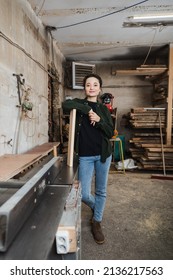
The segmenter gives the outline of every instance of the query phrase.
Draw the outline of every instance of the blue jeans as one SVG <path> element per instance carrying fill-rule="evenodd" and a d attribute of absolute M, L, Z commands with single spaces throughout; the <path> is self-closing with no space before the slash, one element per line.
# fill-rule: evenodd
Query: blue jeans
<path fill-rule="evenodd" d="M 92 209 L 94 214 L 93 216 L 94 220 L 100 222 L 102 221 L 103 213 L 105 207 L 107 186 L 108 174 L 111 162 L 111 156 L 106 159 L 106 162 L 102 163 L 100 160 L 100 156 L 88 156 L 86 157 L 79 157 L 79 181 L 81 182 L 82 190 L 82 201 Z M 91 189 L 93 176 L 95 173 L 95 195 L 91 194 Z"/>

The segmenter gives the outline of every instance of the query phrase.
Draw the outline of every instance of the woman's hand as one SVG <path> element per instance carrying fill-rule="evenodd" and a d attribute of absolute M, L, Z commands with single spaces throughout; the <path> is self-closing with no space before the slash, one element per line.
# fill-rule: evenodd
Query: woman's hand
<path fill-rule="evenodd" d="M 100 117 L 91 109 L 88 114 L 89 118 L 91 122 L 90 123 L 94 126 L 96 122 L 99 122 L 100 121 Z"/>

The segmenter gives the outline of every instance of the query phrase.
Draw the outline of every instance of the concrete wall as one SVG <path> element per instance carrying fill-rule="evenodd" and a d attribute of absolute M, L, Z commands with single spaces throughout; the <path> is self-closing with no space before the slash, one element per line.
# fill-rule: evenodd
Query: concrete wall
<path fill-rule="evenodd" d="M 131 108 L 140 107 L 152 107 L 152 95 L 153 89 L 152 84 L 144 79 L 144 77 L 138 76 L 118 76 L 112 75 L 112 69 L 134 69 L 141 64 L 141 61 L 107 61 L 105 62 L 91 62 L 96 64 L 96 73 L 102 77 L 103 81 L 103 86 L 102 93 L 110 93 L 114 96 L 113 103 L 113 108 L 117 107 L 117 129 L 120 134 L 125 135 L 126 143 L 126 150 L 128 150 L 129 145 L 129 141 L 128 141 L 131 137 L 133 132 L 131 128 L 126 127 L 125 122 L 124 115 L 130 112 Z M 84 98 L 84 90 L 74 90 L 66 89 L 66 95 L 74 97 Z"/>
<path fill-rule="evenodd" d="M 50 35 L 45 29 L 40 20 L 31 8 L 27 0 L 0 0 L 1 7 L 0 12 L 0 155 L 7 153 L 21 153 L 26 151 L 37 145 L 41 144 L 49 140 L 49 112 L 48 107 L 53 106 L 53 123 L 55 124 L 53 140 L 58 142 L 59 134 L 55 132 L 60 129 L 57 121 L 59 117 L 59 108 L 64 97 L 64 71 L 65 59 L 58 47 L 58 43 L 54 41 Z M 117 127 L 119 134 L 125 135 L 126 141 L 126 147 L 128 147 L 128 141 L 131 137 L 132 133 L 131 129 L 125 127 L 123 115 L 128 113 L 133 107 L 147 107 L 151 106 L 152 85 L 142 77 L 128 76 L 119 77 L 112 75 L 112 69 L 130 69 L 141 65 L 142 61 L 111 61 L 93 62 L 96 66 L 96 72 L 103 78 L 103 93 L 108 92 L 114 96 L 113 104 L 117 109 L 118 114 Z M 25 80 L 24 84 L 20 86 L 21 103 L 30 102 L 33 106 L 32 110 L 22 110 L 22 105 L 20 107 L 17 86 L 17 79 L 13 74 L 22 74 L 21 81 Z M 53 89 L 53 94 L 52 106 L 49 99 L 50 87 L 48 90 L 48 68 L 52 75 L 56 71 L 56 75 L 52 77 Z M 73 90 L 66 88 L 65 94 L 74 97 L 84 97 L 84 90 Z"/>
<path fill-rule="evenodd" d="M 64 58 L 57 45 L 53 41 L 53 49 L 52 46 L 52 40 L 50 34 L 46 32 L 44 27 L 29 5 L 28 1 L 18 0 L 0 0 L 1 9 L 0 10 L 0 155 L 7 153 L 21 153 L 26 151 L 37 145 L 48 141 L 48 74 L 47 70 L 49 65 L 53 64 L 58 73 L 59 93 L 61 100 L 63 97 L 63 64 Z M 20 86 L 21 103 L 30 102 L 33 106 L 31 111 L 28 110 L 24 111 L 20 105 L 17 88 L 17 78 L 12 74 L 22 74 L 21 81 L 25 83 Z"/>

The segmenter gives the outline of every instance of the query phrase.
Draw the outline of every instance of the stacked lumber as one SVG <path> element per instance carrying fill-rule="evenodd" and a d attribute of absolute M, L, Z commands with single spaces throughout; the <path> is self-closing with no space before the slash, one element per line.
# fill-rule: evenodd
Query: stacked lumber
<path fill-rule="evenodd" d="M 144 147 L 144 151 L 142 156 L 139 159 L 139 161 L 141 168 L 155 170 L 153 169 L 159 170 L 163 170 L 163 158 L 162 150 L 164 153 L 164 162 L 166 170 L 173 170 L 173 145 L 171 146 L 162 145 L 164 146 L 162 148 L 160 144 L 160 147 L 148 147 L 142 146 Z"/>
<path fill-rule="evenodd" d="M 166 109 L 164 108 L 134 108 L 136 109 L 131 109 L 131 111 L 129 114 L 129 121 L 130 125 L 134 128 L 160 128 L 159 118 L 159 114 L 160 112 L 161 123 L 161 127 L 164 128 L 166 127 Z"/>
<path fill-rule="evenodd" d="M 137 165 L 139 169 L 156 170 L 163 170 L 163 156 L 166 170 L 173 170 L 173 145 L 161 145 L 160 127 L 162 130 L 163 143 L 165 143 L 165 135 L 164 131 L 166 130 L 166 112 L 165 108 L 133 108 L 129 114 L 129 124 L 134 131 L 133 137 L 129 140 L 131 145 L 129 149 L 131 153 L 132 158 L 135 160 Z M 160 115 L 160 121 L 159 118 L 159 113 Z"/>

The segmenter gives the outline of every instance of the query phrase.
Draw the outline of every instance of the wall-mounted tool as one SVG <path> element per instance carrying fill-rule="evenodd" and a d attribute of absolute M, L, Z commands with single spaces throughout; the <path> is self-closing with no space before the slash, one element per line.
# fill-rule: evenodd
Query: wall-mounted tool
<path fill-rule="evenodd" d="M 11 145 L 12 139 L 11 139 L 6 142 L 8 146 L 9 144 L 12 148 L 12 143 Z"/>
<path fill-rule="evenodd" d="M 28 88 L 24 90 L 23 97 L 22 108 L 22 112 L 23 110 L 26 114 L 27 111 L 32 111 L 33 107 L 33 104 L 34 103 L 30 102 L 30 98 L 31 88 L 28 87 Z"/>
<path fill-rule="evenodd" d="M 25 100 L 22 104 L 22 109 L 24 112 L 31 111 L 32 111 L 33 107 L 33 103 L 28 101 L 29 100 Z"/>
<path fill-rule="evenodd" d="M 15 76 L 17 80 L 17 87 L 18 93 L 19 105 L 20 108 L 21 104 L 21 100 L 20 89 L 20 85 L 24 85 L 25 81 L 25 79 L 21 79 L 22 76 L 23 78 L 23 74 L 17 74 L 13 73 L 13 76 Z"/>

